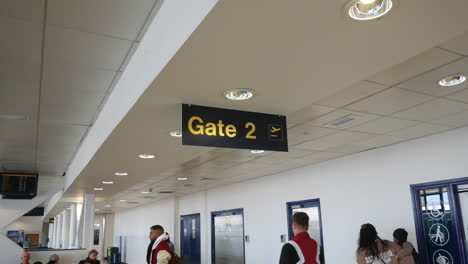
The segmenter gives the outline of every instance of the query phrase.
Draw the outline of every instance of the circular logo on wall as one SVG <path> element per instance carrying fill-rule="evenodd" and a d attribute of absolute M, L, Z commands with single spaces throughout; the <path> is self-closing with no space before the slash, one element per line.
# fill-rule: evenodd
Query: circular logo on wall
<path fill-rule="evenodd" d="M 431 209 L 427 211 L 429 211 L 429 217 L 435 220 L 439 220 L 443 218 L 445 215 L 445 203 L 444 205 L 443 201 L 435 202 L 437 201 L 430 201 L 428 208 L 430 205 Z"/>
<path fill-rule="evenodd" d="M 445 250 L 442 249 L 436 250 L 433 255 L 433 263 L 436 264 L 453 264 L 453 258 L 449 252 Z"/>
<path fill-rule="evenodd" d="M 429 230 L 429 234 L 428 234 L 432 242 L 433 243 L 438 246 L 443 246 L 447 244 L 450 238 L 450 235 L 448 229 L 443 225 L 438 223 L 433 225 L 432 225 Z"/>

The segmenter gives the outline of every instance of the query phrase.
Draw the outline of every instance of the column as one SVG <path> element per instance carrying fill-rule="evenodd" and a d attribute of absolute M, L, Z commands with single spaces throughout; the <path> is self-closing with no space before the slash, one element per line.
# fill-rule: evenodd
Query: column
<path fill-rule="evenodd" d="M 56 247 L 57 249 L 61 249 L 62 247 L 62 234 L 63 216 L 63 212 L 59 214 L 58 215 L 57 233 L 57 240 Z"/>
<path fill-rule="evenodd" d="M 69 249 L 69 243 L 70 225 L 70 211 L 69 209 L 65 209 L 63 212 L 63 216 L 62 233 L 62 248 L 65 249 Z"/>
<path fill-rule="evenodd" d="M 88 249 L 92 247 L 93 243 L 93 233 L 94 227 L 95 207 L 94 203 L 95 199 L 95 194 L 85 193 L 83 201 L 83 206 L 82 210 L 83 212 L 82 217 L 80 221 L 82 224 L 80 222 L 80 226 L 82 229 L 82 248 L 84 248 Z"/>
<path fill-rule="evenodd" d="M 52 248 L 53 244 L 54 227 L 54 220 L 53 218 L 49 218 L 49 222 L 48 237 L 48 242 L 47 246 L 48 248 Z"/>
<path fill-rule="evenodd" d="M 69 248 L 76 248 L 76 243 L 75 245 L 77 230 L 77 206 L 76 204 L 72 204 L 70 211 L 70 223 L 69 242 Z"/>

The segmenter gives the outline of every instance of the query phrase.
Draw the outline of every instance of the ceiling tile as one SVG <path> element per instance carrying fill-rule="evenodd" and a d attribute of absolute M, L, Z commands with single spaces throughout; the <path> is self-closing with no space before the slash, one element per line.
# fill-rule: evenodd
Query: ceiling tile
<path fill-rule="evenodd" d="M 359 112 L 343 109 L 339 109 L 337 110 L 325 115 L 307 122 L 304 124 L 312 126 L 320 126 L 329 128 L 340 129 L 348 129 L 353 127 L 378 118 L 381 116 Z M 348 119 L 352 120 L 336 126 L 330 123 L 342 118 L 345 119 L 350 118 Z"/>
<path fill-rule="evenodd" d="M 463 111 L 452 115 L 446 116 L 442 118 L 434 120 L 431 120 L 431 123 L 452 127 L 454 128 L 461 127 L 468 125 L 468 109 L 467 111 Z"/>
<path fill-rule="evenodd" d="M 35 166 L 34 162 L 15 162 L 5 161 L 1 163 L 2 168 L 1 166 L 2 171 L 15 172 L 20 172 L 24 173 L 27 172 L 31 173 L 35 171 Z"/>
<path fill-rule="evenodd" d="M 141 0 L 137 1 L 119 0 L 98 0 L 100 1 L 86 0 L 77 1 L 73 0 L 48 0 L 48 24 L 58 25 L 63 27 L 72 28 L 84 31 L 107 35 L 120 38 L 135 40 L 156 1 L 157 0 Z"/>
<path fill-rule="evenodd" d="M 462 102 L 468 103 L 468 89 L 464 89 L 464 90 L 459 91 L 455 93 L 451 94 L 445 97 L 448 99 L 459 101 L 464 101 Z"/>
<path fill-rule="evenodd" d="M 435 100 L 421 104 L 406 110 L 393 114 L 394 118 L 395 117 L 412 120 L 422 121 L 426 122 L 463 111 L 468 109 L 468 104 L 463 103 L 441 98 Z"/>
<path fill-rule="evenodd" d="M 27 0 L 2 0 L 0 3 L 0 16 L 2 16 L 19 19 L 31 22 L 39 23 L 43 23 L 44 11 L 44 0 L 33 0 L 35 1 Z"/>
<path fill-rule="evenodd" d="M 375 136 L 374 134 L 363 133 L 359 132 L 347 131 L 342 131 L 326 136 L 322 137 L 318 139 L 304 142 L 295 146 L 297 148 L 310 150 L 323 151 L 328 150 L 343 145 L 355 143 Z M 332 152 L 334 151 L 329 151 Z"/>
<path fill-rule="evenodd" d="M 41 109 L 40 118 L 41 122 L 55 124 L 80 125 L 86 126 L 91 124 L 91 122 L 99 107 L 95 105 L 90 108 L 92 106 L 85 104 L 80 104 L 78 103 L 71 105 L 64 102 L 60 104 L 42 104 Z"/>
<path fill-rule="evenodd" d="M 338 153 L 319 151 L 315 151 L 314 153 L 304 157 L 301 159 L 308 161 L 312 163 L 328 160 L 344 156 L 345 155 L 347 154 L 343 153 Z"/>
<path fill-rule="evenodd" d="M 17 161 L 30 161 L 35 159 L 35 150 L 36 150 L 35 146 L 26 146 L 18 144 L 6 147 L 1 147 L 0 150 L 0 160 Z"/>
<path fill-rule="evenodd" d="M 372 96 L 350 105 L 346 107 L 348 109 L 365 112 L 383 115 L 388 115 L 408 108 L 434 99 L 435 98 L 431 96 L 413 92 L 398 88 L 392 88 Z"/>
<path fill-rule="evenodd" d="M 36 142 L 36 122 L 32 120 L 0 120 L 0 127 L 3 129 L 0 129 L 0 142 L 6 142 L 10 146 L 20 145 L 21 146 L 35 146 Z"/>
<path fill-rule="evenodd" d="M 82 32 L 66 29 L 61 29 L 53 26 L 49 26 L 46 31 L 45 51 L 44 62 L 57 64 L 62 63 L 74 65 L 86 66 L 99 69 L 113 70 L 117 71 L 120 67 L 130 49 L 132 41 L 117 39 L 95 34 Z"/>
<path fill-rule="evenodd" d="M 425 136 L 442 132 L 451 129 L 450 127 L 433 124 L 423 123 L 413 126 L 397 131 L 390 132 L 389 135 L 391 135 L 405 139 L 411 139 Z"/>
<path fill-rule="evenodd" d="M 362 81 L 358 83 L 346 88 L 341 90 L 334 94 L 319 101 L 315 102 L 317 104 L 322 105 L 339 108 L 347 105 L 369 96 L 385 89 L 387 86 L 367 81 Z"/>
<path fill-rule="evenodd" d="M 369 149 L 369 147 L 367 146 L 358 145 L 354 144 L 344 144 L 339 146 L 327 149 L 327 151 L 337 153 L 349 154 L 356 153 Z"/>
<path fill-rule="evenodd" d="M 468 33 L 464 33 L 464 34 L 457 37 L 439 46 L 441 47 L 448 50 L 465 55 L 466 57 L 468 54 Z"/>
<path fill-rule="evenodd" d="M 311 140 L 340 131 L 340 130 L 319 127 L 307 125 L 306 124 L 302 124 L 294 127 L 290 129 L 288 129 L 288 142 L 289 146 L 293 146 L 299 143 L 306 141 Z"/>
<path fill-rule="evenodd" d="M 384 134 L 393 131 L 402 129 L 411 126 L 421 123 L 417 121 L 407 120 L 397 118 L 389 117 L 382 117 L 375 120 L 370 121 L 361 125 L 349 129 L 349 130 L 361 132 L 371 133 L 378 134 Z"/>
<path fill-rule="evenodd" d="M 382 72 L 376 74 L 368 79 L 368 80 L 387 85 L 392 86 L 408 79 L 422 73 L 437 67 L 455 60 L 462 56 L 438 48 L 434 48 L 413 57 L 389 69 Z"/>
<path fill-rule="evenodd" d="M 336 109 L 331 107 L 315 105 L 310 105 L 297 111 L 293 113 L 287 115 L 287 119 L 288 127 L 308 121 L 325 114 L 331 112 Z"/>
<path fill-rule="evenodd" d="M 26 58 L 34 62 L 41 62 L 42 33 L 42 26 L 38 24 L 35 24 L 23 21 L 0 16 L 0 34 L 2 37 L 2 41 L 0 41 L 0 56 L 3 57 Z"/>
<path fill-rule="evenodd" d="M 440 97 L 453 93 L 468 87 L 468 81 L 458 85 L 447 87 L 440 86 L 438 83 L 443 78 L 450 76 L 454 74 L 460 74 L 468 76 L 468 58 L 462 58 L 451 63 L 440 67 L 411 79 L 405 82 L 398 85 L 398 87 L 404 88 L 410 90 L 427 94 Z"/>
<path fill-rule="evenodd" d="M 388 145 L 397 143 L 403 141 L 404 139 L 399 137 L 387 135 L 379 135 L 369 139 L 358 142 L 359 145 L 365 146 L 371 148 L 382 147 Z"/>

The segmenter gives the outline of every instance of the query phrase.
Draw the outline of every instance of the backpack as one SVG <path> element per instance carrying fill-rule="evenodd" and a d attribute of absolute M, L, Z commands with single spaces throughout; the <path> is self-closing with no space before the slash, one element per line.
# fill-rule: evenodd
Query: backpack
<path fill-rule="evenodd" d="M 176 264 L 184 264 L 184 263 L 181 257 L 179 256 L 175 253 L 173 253 L 174 261 L 173 263 Z"/>
<path fill-rule="evenodd" d="M 419 255 L 415 249 L 413 248 L 412 254 L 414 261 L 415 264 L 419 264 Z"/>

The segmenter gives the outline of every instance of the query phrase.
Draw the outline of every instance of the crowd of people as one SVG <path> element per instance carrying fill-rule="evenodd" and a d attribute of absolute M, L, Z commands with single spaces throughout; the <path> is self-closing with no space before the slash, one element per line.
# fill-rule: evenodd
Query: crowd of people
<path fill-rule="evenodd" d="M 356 252 L 356 260 L 358 264 L 418 264 L 418 255 L 413 245 L 407 241 L 408 235 L 407 231 L 401 228 L 395 230 L 393 234 L 393 241 L 384 240 L 379 237 L 376 228 L 371 224 L 367 223 L 362 225 L 359 233 L 358 248 Z M 279 261 L 280 264 L 293 264 L 297 263 L 314 264 L 323 264 L 322 254 L 317 242 L 308 234 L 309 222 L 309 218 L 307 214 L 303 212 L 297 212 L 292 217 L 292 229 L 294 236 L 291 240 L 283 245 Z M 169 234 L 159 225 L 155 225 L 150 228 L 149 236 L 150 242 L 147 249 L 146 260 L 148 264 L 171 264 L 180 263 L 180 259 L 175 253 L 173 244 L 170 240 Z M 95 249 L 88 252 L 87 258 L 79 262 L 79 264 L 101 264 L 97 259 L 98 253 Z M 21 259 L 23 264 L 30 264 L 31 256 L 29 252 L 23 252 Z M 50 261 L 46 264 L 59 264 L 60 258 L 55 254 L 50 257 Z M 41 262 L 35 262 L 32 264 L 44 264 Z"/>

